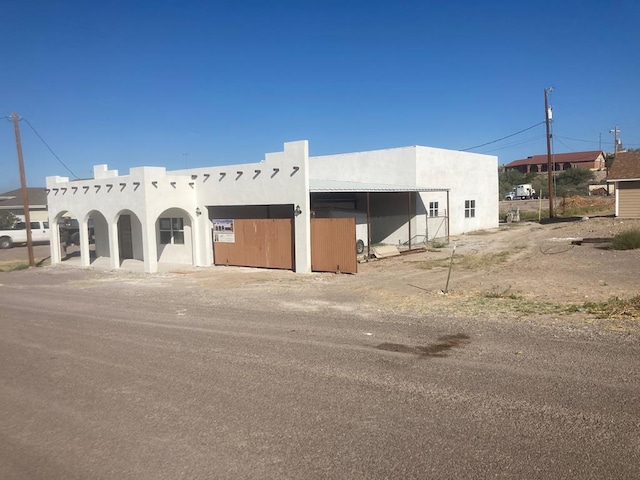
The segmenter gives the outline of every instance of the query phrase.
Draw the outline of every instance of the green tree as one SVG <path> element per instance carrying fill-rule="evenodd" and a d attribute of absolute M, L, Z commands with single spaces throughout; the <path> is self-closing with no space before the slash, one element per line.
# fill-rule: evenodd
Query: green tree
<path fill-rule="evenodd" d="M 556 194 L 561 196 L 565 195 L 588 194 L 588 183 L 594 179 L 594 173 L 588 169 L 578 168 L 572 168 L 561 172 L 557 177 L 556 182 Z"/>
<path fill-rule="evenodd" d="M 0 211 L 0 229 L 9 229 L 13 227 L 18 220 L 18 219 L 13 213 L 6 211 Z"/>
<path fill-rule="evenodd" d="M 516 170 L 509 170 L 507 171 L 503 170 L 499 172 L 499 190 L 500 198 L 502 198 L 514 188 L 514 186 L 520 183 L 524 183 L 525 176 L 520 172 Z"/>
<path fill-rule="evenodd" d="M 516 185 L 523 184 L 532 184 L 533 188 L 538 191 L 536 184 L 541 176 L 536 173 L 531 173 L 525 174 L 516 170 L 507 170 L 501 169 L 499 172 L 499 192 L 501 200 L 508 193 L 514 189 Z"/>

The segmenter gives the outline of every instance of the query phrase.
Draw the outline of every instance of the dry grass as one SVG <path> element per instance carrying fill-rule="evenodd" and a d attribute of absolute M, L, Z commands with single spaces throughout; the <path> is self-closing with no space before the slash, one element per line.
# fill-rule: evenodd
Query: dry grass
<path fill-rule="evenodd" d="M 505 263 L 513 252 L 507 251 L 500 252 L 457 254 L 453 256 L 453 268 L 461 268 L 469 270 L 478 270 L 488 268 Z M 433 259 L 417 262 L 415 262 L 417 267 L 423 269 L 431 269 L 441 267 L 449 268 L 451 261 L 451 255 L 444 258 Z M 516 247 L 517 250 L 525 247 Z"/>
<path fill-rule="evenodd" d="M 0 263 L 0 272 L 9 272 L 28 269 L 29 267 L 30 266 L 26 263 L 22 262 L 2 262 L 4 263 Z"/>
<path fill-rule="evenodd" d="M 629 299 L 612 298 L 604 302 L 588 302 L 582 305 L 582 309 L 594 315 L 598 318 L 627 318 L 640 319 L 640 295 L 637 295 Z"/>
<path fill-rule="evenodd" d="M 0 262 L 0 272 L 10 272 L 15 271 L 24 270 L 29 268 L 29 263 L 19 260 L 14 260 L 12 261 L 8 261 Z M 48 257 L 43 259 L 37 258 L 35 260 L 36 264 L 34 265 L 37 267 L 46 266 L 50 265 L 50 260 Z"/>
<path fill-rule="evenodd" d="M 591 197 L 574 196 L 565 198 L 558 204 L 558 210 L 561 215 L 572 216 L 579 216 L 597 213 L 614 213 L 615 203 L 614 198 L 608 197 L 591 196 Z"/>

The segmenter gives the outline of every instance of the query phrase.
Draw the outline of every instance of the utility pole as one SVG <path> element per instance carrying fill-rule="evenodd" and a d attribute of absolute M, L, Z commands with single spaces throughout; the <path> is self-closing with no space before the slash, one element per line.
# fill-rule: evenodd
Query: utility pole
<path fill-rule="evenodd" d="M 616 127 L 608 132 L 613 133 L 614 133 L 614 158 L 617 153 L 618 145 L 619 144 L 618 135 L 620 132 L 617 125 Z"/>
<path fill-rule="evenodd" d="M 13 120 L 16 140 L 16 144 L 20 175 L 21 189 L 27 236 L 27 242 L 29 261 L 29 266 L 34 267 L 35 265 L 30 217 L 28 194 L 26 183 L 25 169 L 24 168 L 23 157 L 19 127 L 18 123 L 19 119 L 17 113 L 13 112 L 11 116 Z"/>
<path fill-rule="evenodd" d="M 549 203 L 549 218 L 554 218 L 553 203 L 554 198 L 553 177 L 553 166 L 551 152 L 551 142 L 550 123 L 552 120 L 552 113 L 549 107 L 548 95 L 552 88 L 544 88 L 545 108 L 546 137 L 547 149 L 547 160 Z"/>

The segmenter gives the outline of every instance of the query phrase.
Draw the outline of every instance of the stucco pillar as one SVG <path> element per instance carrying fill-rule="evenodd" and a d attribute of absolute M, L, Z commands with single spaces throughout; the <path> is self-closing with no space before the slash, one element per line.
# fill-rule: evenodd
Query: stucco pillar
<path fill-rule="evenodd" d="M 292 184 L 291 190 L 293 203 L 294 215 L 294 226 L 295 272 L 300 273 L 311 273 L 311 244 L 310 219 L 309 167 L 308 141 L 297 141 L 284 144 L 284 154 L 286 162 L 293 166 L 295 172 L 291 174 Z M 298 206 L 299 208 L 299 213 L 296 212 Z"/>
<path fill-rule="evenodd" d="M 294 213 L 295 247 L 295 273 L 311 273 L 311 253 L 310 212 L 309 201 L 305 205 L 294 205 L 294 209 L 298 206 L 300 207 L 301 213 L 297 215 Z"/>
<path fill-rule="evenodd" d="M 50 233 L 50 261 L 51 265 L 53 265 L 61 263 L 60 246 L 60 238 L 58 225 L 56 220 L 49 217 Z"/>
<path fill-rule="evenodd" d="M 201 266 L 200 251 L 202 242 L 201 235 L 201 226 L 202 210 L 197 207 L 201 213 L 199 214 L 196 213 L 196 217 L 190 217 L 192 229 L 191 235 L 192 237 L 192 242 L 191 246 L 192 250 L 192 266 Z"/>
<path fill-rule="evenodd" d="M 151 222 L 145 220 L 145 224 L 142 229 L 143 256 L 144 258 L 144 271 L 147 273 L 154 273 L 158 271 L 157 248 L 157 242 L 155 232 L 155 221 Z"/>
<path fill-rule="evenodd" d="M 202 259 L 204 263 L 203 262 L 203 266 L 209 266 L 213 265 L 213 247 L 212 228 L 213 226 L 211 220 L 207 217 L 203 219 L 203 229 L 202 234 L 204 239 L 204 243 L 205 253 Z M 208 209 L 203 210 L 206 212 Z"/>
<path fill-rule="evenodd" d="M 90 257 L 89 242 L 88 229 L 88 223 L 86 219 L 79 223 L 79 237 L 81 260 L 81 266 L 86 267 L 90 266 L 91 262 Z"/>
<path fill-rule="evenodd" d="M 109 241 L 109 256 L 110 268 L 115 269 L 120 269 L 120 258 L 118 236 L 117 217 L 113 222 L 109 223 L 108 227 Z"/>

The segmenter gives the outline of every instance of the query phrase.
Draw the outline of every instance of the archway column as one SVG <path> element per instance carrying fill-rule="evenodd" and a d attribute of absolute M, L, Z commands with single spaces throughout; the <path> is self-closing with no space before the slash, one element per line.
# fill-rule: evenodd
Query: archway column
<path fill-rule="evenodd" d="M 202 233 L 205 228 L 202 224 L 208 219 L 203 219 L 201 214 L 191 219 L 191 225 L 192 233 L 191 231 L 192 243 L 192 264 L 195 266 L 204 266 L 203 251 L 201 245 L 207 241 L 202 237 Z"/>
<path fill-rule="evenodd" d="M 142 229 L 142 240 L 144 263 L 144 271 L 147 273 L 154 273 L 158 271 L 157 248 L 157 241 L 155 233 L 155 219 L 151 220 L 147 219 Z"/>
<path fill-rule="evenodd" d="M 108 224 L 109 241 L 110 263 L 110 268 L 115 269 L 120 269 L 120 257 L 118 235 L 118 230 L 117 226 L 118 216 L 113 221 Z"/>
<path fill-rule="evenodd" d="M 90 257 L 89 241 L 88 228 L 88 222 L 86 218 L 79 224 L 79 238 L 81 259 L 81 267 L 89 267 L 91 262 Z"/>
<path fill-rule="evenodd" d="M 61 263 L 60 244 L 60 237 L 58 225 L 58 217 L 53 218 L 49 216 L 50 234 L 50 261 L 52 265 Z"/>

